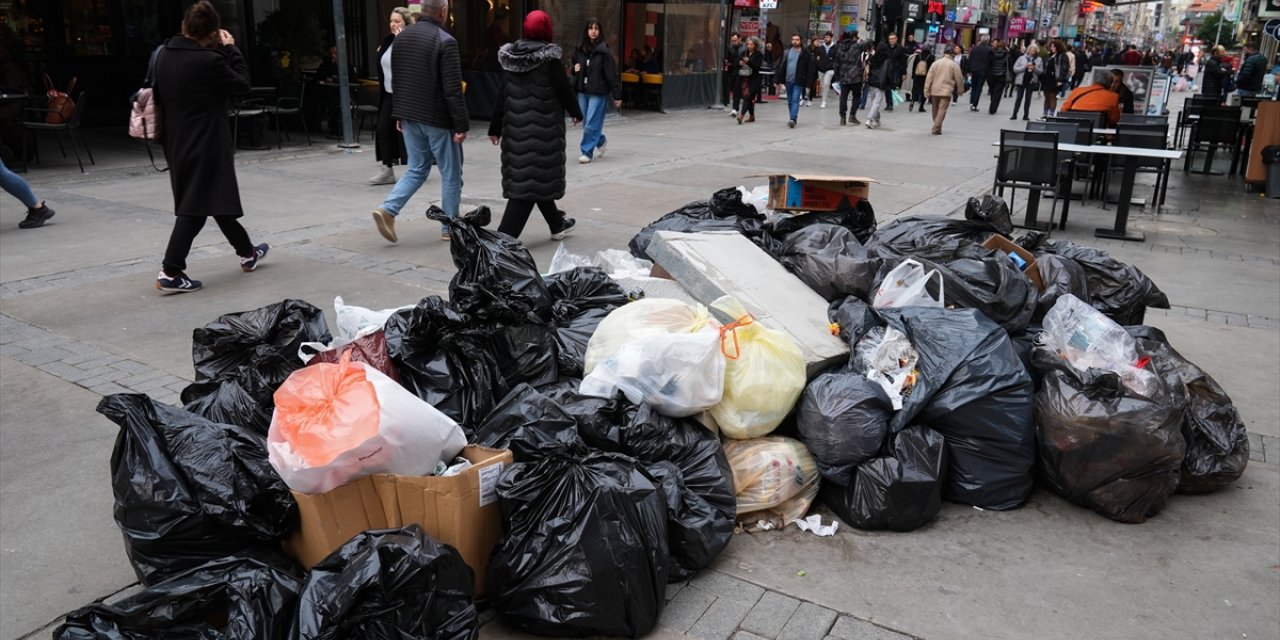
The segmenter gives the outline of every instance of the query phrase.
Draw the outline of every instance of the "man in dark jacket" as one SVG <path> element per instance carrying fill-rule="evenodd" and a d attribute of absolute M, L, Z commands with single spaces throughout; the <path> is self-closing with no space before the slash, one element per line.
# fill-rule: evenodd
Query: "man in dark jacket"
<path fill-rule="evenodd" d="M 789 107 L 789 117 L 788 126 L 794 128 L 797 122 L 804 84 L 812 79 L 816 74 L 812 57 L 803 45 L 802 38 L 798 33 L 791 36 L 791 47 L 785 51 L 775 69 L 776 78 L 786 87 Z"/>
<path fill-rule="evenodd" d="M 1223 61 L 1225 50 L 1224 46 L 1219 45 L 1214 48 L 1210 54 L 1205 56 L 1203 60 L 1203 78 L 1201 86 L 1202 95 L 1215 97 L 1219 103 L 1223 100 L 1224 82 L 1231 77 L 1232 71 L 1229 63 Z"/>
<path fill-rule="evenodd" d="M 836 80 L 840 86 L 839 109 L 841 126 L 847 123 L 859 125 L 856 115 L 860 103 L 865 75 L 865 64 L 862 58 L 865 48 L 858 40 L 856 32 L 846 31 L 840 42 L 833 51 L 836 71 Z M 849 103 L 852 95 L 852 106 L 850 112 Z"/>
<path fill-rule="evenodd" d="M 1267 65 L 1265 56 L 1259 53 L 1253 45 L 1245 45 L 1243 49 L 1242 62 L 1236 79 L 1237 91 L 1241 97 L 1250 97 L 1256 95 L 1261 88 Z"/>
<path fill-rule="evenodd" d="M 968 56 L 968 70 L 970 77 L 971 94 L 970 95 L 971 111 L 977 112 L 983 85 L 986 83 L 993 59 L 993 49 L 989 42 L 989 36 L 983 35 L 979 44 L 973 47 Z"/>
<path fill-rule="evenodd" d="M 901 87 L 904 74 L 906 73 L 906 61 L 908 54 L 898 41 L 898 35 L 890 34 L 887 39 L 887 48 L 885 52 L 888 63 L 886 84 L 884 88 L 885 94 L 885 111 L 893 111 L 892 91 Z"/>
<path fill-rule="evenodd" d="M 821 91 L 821 108 L 827 108 L 829 95 L 835 74 L 835 65 L 834 56 L 836 52 L 836 45 L 833 40 L 832 32 L 827 32 L 817 50 L 816 65 L 819 76 Z"/>
<path fill-rule="evenodd" d="M 737 77 L 739 60 L 742 56 L 742 51 L 744 47 L 739 34 L 735 31 L 730 37 L 730 41 L 724 56 L 724 74 L 723 82 L 725 88 L 722 92 L 722 101 L 724 106 L 728 107 L 737 93 L 739 83 Z M 732 114 L 737 116 L 736 111 Z"/>
<path fill-rule="evenodd" d="M 384 238 L 393 243 L 397 241 L 394 225 L 396 216 L 426 180 L 433 162 L 439 166 L 442 179 L 442 209 L 452 219 L 459 213 L 462 179 L 461 147 L 469 129 L 469 117 L 463 92 L 458 42 L 442 26 L 448 19 L 448 0 L 423 0 L 421 16 L 415 24 L 404 29 L 397 37 L 391 55 L 392 76 L 394 80 L 393 113 L 404 136 L 409 165 L 381 206 L 373 210 L 372 215 L 378 230 Z M 449 240 L 449 228 L 443 225 L 441 239 Z"/>
<path fill-rule="evenodd" d="M 989 114 L 993 115 L 997 113 L 1003 95 L 1009 69 L 1009 51 L 999 39 L 992 41 L 993 48 L 987 80 L 990 92 L 989 99 Z"/>

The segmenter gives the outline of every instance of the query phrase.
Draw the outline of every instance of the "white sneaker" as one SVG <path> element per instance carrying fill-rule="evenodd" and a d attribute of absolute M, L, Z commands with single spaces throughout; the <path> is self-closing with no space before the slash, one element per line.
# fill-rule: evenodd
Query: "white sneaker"
<path fill-rule="evenodd" d="M 824 109 L 827 108 L 827 104 L 825 101 L 820 104 L 820 108 Z"/>
<path fill-rule="evenodd" d="M 371 185 L 378 185 L 391 184 L 396 182 L 394 171 L 391 166 L 383 165 L 381 171 L 377 174 L 369 179 L 368 182 Z"/>
<path fill-rule="evenodd" d="M 595 154 L 602 158 L 604 157 L 606 150 L 607 142 L 599 145 L 596 149 Z"/>
<path fill-rule="evenodd" d="M 581 155 L 578 159 L 579 164 L 587 164 L 593 161 L 591 157 L 585 155 Z"/>
<path fill-rule="evenodd" d="M 738 115 L 738 111 L 735 109 L 730 112 L 731 117 L 735 117 Z"/>

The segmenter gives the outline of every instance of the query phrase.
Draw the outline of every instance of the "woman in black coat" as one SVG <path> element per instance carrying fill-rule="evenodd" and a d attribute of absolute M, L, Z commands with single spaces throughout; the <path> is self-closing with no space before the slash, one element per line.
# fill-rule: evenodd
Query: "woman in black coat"
<path fill-rule="evenodd" d="M 744 53 L 738 64 L 739 73 L 738 80 L 740 82 L 739 93 L 742 97 L 742 105 L 738 111 L 737 120 L 740 125 L 745 121 L 755 123 L 755 103 L 759 100 L 762 87 L 762 80 L 761 69 L 765 59 L 764 54 L 760 51 L 760 38 L 752 37 L 747 40 Z"/>
<path fill-rule="evenodd" d="M 244 58 L 235 46 L 233 37 L 220 27 L 220 17 L 208 0 L 201 0 L 190 7 L 184 16 L 181 35 L 169 40 L 155 58 L 154 94 L 161 118 L 160 139 L 168 162 L 177 218 L 155 287 L 166 292 L 199 291 L 202 283 L 185 276 L 186 261 L 192 242 L 211 216 L 238 254 L 243 272 L 254 271 L 269 249 L 267 244 L 254 245 L 237 219 L 243 215 L 234 165 L 232 141 L 227 114 L 228 97 L 248 94 L 250 79 Z"/>
<path fill-rule="evenodd" d="M 490 140 L 501 147 L 501 166 L 503 195 L 508 201 L 498 232 L 519 238 L 535 203 L 547 222 L 554 240 L 560 240 L 576 223 L 556 207 L 555 201 L 563 197 L 565 190 L 565 117 L 566 111 L 576 124 L 582 121 L 582 114 L 561 61 L 563 51 L 552 42 L 553 32 L 550 15 L 536 9 L 525 18 L 523 40 L 502 45 L 497 58 L 504 71 L 503 83 L 489 129 Z"/>
<path fill-rule="evenodd" d="M 390 51 L 395 38 L 404 28 L 413 22 L 408 9 L 403 7 L 395 7 L 389 17 L 389 33 L 384 39 L 379 49 L 378 77 L 381 83 L 379 109 L 376 125 L 376 140 L 375 144 L 376 160 L 382 164 L 382 170 L 368 181 L 371 185 L 394 184 L 396 180 L 393 166 L 406 159 L 402 134 L 397 130 L 392 111 L 392 92 L 394 88 L 390 72 Z"/>

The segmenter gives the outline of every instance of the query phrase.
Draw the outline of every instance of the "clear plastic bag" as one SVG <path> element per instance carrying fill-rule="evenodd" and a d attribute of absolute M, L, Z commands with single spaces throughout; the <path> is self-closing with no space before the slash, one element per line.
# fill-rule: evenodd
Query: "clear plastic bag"
<path fill-rule="evenodd" d="M 580 388 L 581 394 L 609 398 L 621 390 L 632 403 L 647 403 L 664 415 L 675 417 L 693 416 L 721 403 L 725 384 L 725 359 L 720 350 L 720 336 L 712 329 L 689 334 L 668 334 L 648 336 L 627 342 L 583 379 Z"/>
<path fill-rule="evenodd" d="M 784 523 L 805 517 L 818 492 L 820 476 L 814 459 L 802 443 L 792 439 L 781 437 L 768 437 L 750 440 L 724 442 L 725 454 L 732 470 L 737 494 L 737 511 L 741 521 L 746 513 L 767 512 L 780 516 Z"/>
<path fill-rule="evenodd" d="M 944 282 L 941 274 L 937 270 L 927 271 L 923 265 L 915 260 L 908 259 L 903 261 L 886 276 L 875 293 L 872 304 L 876 308 L 891 308 L 916 306 L 944 308 Z M 937 280 L 937 294 L 936 298 L 927 290 L 929 280 Z"/>
<path fill-rule="evenodd" d="M 1155 373 L 1139 365 L 1135 340 L 1125 329 L 1096 309 L 1073 295 L 1062 295 L 1045 316 L 1043 323 L 1045 330 L 1041 338 L 1043 343 L 1057 352 L 1069 363 L 1081 372 L 1093 368 L 1117 373 L 1126 387 L 1138 395 L 1149 397 L 1158 387 Z"/>
<path fill-rule="evenodd" d="M 339 364 L 319 363 L 294 372 L 274 394 L 275 409 L 267 440 L 270 462 L 291 489 L 308 494 L 324 492 L 373 473 L 424 475 L 431 473 L 439 462 L 453 460 L 466 444 L 466 437 L 458 424 L 371 366 L 352 362 L 345 356 Z"/>
<path fill-rule="evenodd" d="M 383 329 L 387 321 L 393 314 L 402 309 L 412 309 L 413 305 L 398 308 L 375 310 L 345 304 L 341 295 L 334 298 L 335 324 L 333 339 L 329 343 L 313 342 L 302 343 L 297 356 L 305 363 L 309 363 L 317 354 L 338 349 Z"/>
<path fill-rule="evenodd" d="M 554 254 L 547 271 L 548 275 L 572 270 L 573 268 L 582 267 L 593 266 L 592 260 L 585 256 L 578 254 L 570 253 L 567 247 L 567 243 L 561 242 L 557 248 Z"/>
<path fill-rule="evenodd" d="M 757 322 L 740 302 L 730 297 L 723 297 L 712 303 L 712 307 L 736 319 L 720 330 L 720 350 L 726 358 L 723 400 L 710 409 L 724 436 L 735 439 L 757 438 L 772 432 L 793 409 L 806 385 L 806 364 L 803 354 L 793 338 L 784 333 L 767 328 Z"/>
<path fill-rule="evenodd" d="M 743 203 L 750 205 L 759 213 L 763 215 L 769 212 L 768 205 L 769 189 L 768 185 L 762 185 L 749 189 L 745 186 L 738 187 Z"/>
<path fill-rule="evenodd" d="M 626 343 L 639 338 L 657 335 L 692 333 L 712 325 L 712 321 L 706 308 L 701 305 L 691 305 L 679 300 L 663 298 L 645 298 L 625 305 L 611 312 L 599 325 L 589 341 L 584 359 L 584 371 L 589 374 L 595 367 L 614 354 Z"/>
<path fill-rule="evenodd" d="M 635 257 L 626 251 L 615 249 L 607 249 L 598 252 L 592 261 L 593 265 L 603 269 L 611 278 L 636 277 L 648 277 L 652 271 L 653 265 L 651 261 Z"/>
<path fill-rule="evenodd" d="M 895 411 L 902 409 L 904 399 L 910 392 L 918 376 L 917 366 L 919 357 L 906 335 L 894 328 L 874 327 L 855 346 L 853 364 L 854 368 L 882 387 L 888 395 Z"/>

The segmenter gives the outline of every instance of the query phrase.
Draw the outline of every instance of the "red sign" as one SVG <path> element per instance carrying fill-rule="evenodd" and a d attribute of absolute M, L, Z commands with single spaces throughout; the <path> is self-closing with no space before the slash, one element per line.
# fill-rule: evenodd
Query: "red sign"
<path fill-rule="evenodd" d="M 1097 9 L 1097 4 L 1089 0 L 1086 0 L 1080 4 L 1080 13 L 1083 14 L 1093 13 Z"/>
<path fill-rule="evenodd" d="M 737 7 L 753 8 L 757 7 L 758 0 L 734 0 L 734 6 Z"/>
<path fill-rule="evenodd" d="M 945 14 L 945 3 L 933 1 L 929 1 L 927 4 L 927 8 L 926 12 L 928 13 Z"/>
<path fill-rule="evenodd" d="M 1013 17 L 1009 19 L 1008 26 L 1008 35 L 1013 36 L 1023 34 L 1026 30 L 1026 18 L 1020 17 Z"/>

